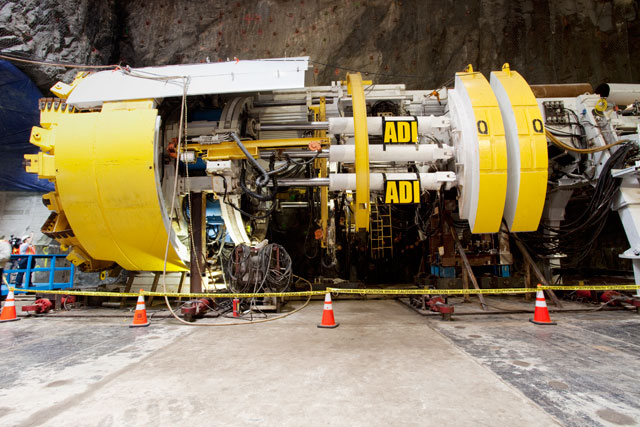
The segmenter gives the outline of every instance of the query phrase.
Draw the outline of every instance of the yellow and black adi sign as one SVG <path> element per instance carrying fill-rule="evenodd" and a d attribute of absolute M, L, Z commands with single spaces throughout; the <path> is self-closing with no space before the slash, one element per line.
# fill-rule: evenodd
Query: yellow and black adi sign
<path fill-rule="evenodd" d="M 413 180 L 385 180 L 384 190 L 385 192 L 384 204 L 416 204 L 420 203 L 420 182 L 418 178 Z"/>
<path fill-rule="evenodd" d="M 418 143 L 418 123 L 416 118 L 405 118 L 383 117 L 383 143 Z"/>

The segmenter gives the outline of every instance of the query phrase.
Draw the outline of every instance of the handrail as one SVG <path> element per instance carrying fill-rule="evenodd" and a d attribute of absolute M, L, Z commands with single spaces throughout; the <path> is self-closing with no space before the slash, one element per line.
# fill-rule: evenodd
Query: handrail
<path fill-rule="evenodd" d="M 15 254 L 11 256 L 11 260 L 21 260 L 28 257 L 26 268 L 12 268 L 3 270 L 3 277 L 1 281 L 0 291 L 1 295 L 6 295 L 8 290 L 4 280 L 6 277 L 6 284 L 10 282 L 11 275 L 15 273 L 22 273 L 29 278 L 32 273 L 45 272 L 49 273 L 47 282 L 33 282 L 28 288 L 38 290 L 43 290 L 66 289 L 73 286 L 75 273 L 75 267 L 72 263 L 67 267 L 56 267 L 57 259 L 66 259 L 66 254 Z M 66 282 L 55 282 L 55 273 L 61 271 L 70 271 L 69 280 Z M 31 267 L 33 259 L 46 259 L 50 260 L 49 265 L 45 267 Z M 26 287 L 22 283 L 12 285 L 17 288 L 24 288 Z M 24 281 L 28 284 L 28 280 Z"/>

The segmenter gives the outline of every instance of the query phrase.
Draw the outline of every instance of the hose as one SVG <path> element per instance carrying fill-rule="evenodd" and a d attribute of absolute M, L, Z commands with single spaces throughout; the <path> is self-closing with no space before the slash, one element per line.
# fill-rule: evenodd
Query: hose
<path fill-rule="evenodd" d="M 245 155 L 247 159 L 262 175 L 256 179 L 256 184 L 261 187 L 267 184 L 269 180 L 269 175 L 266 171 L 249 152 L 235 132 L 231 132 L 231 136 L 234 140 L 240 149 Z"/>
<path fill-rule="evenodd" d="M 631 142 L 630 140 L 620 140 L 610 144 L 598 147 L 584 149 L 576 148 L 564 143 L 557 138 L 549 130 L 545 130 L 545 133 L 548 139 L 555 145 L 568 151 L 587 154 L 594 153 L 606 150 L 611 148 L 622 143 Z"/>
<path fill-rule="evenodd" d="M 246 184 L 246 171 L 244 167 L 241 168 L 239 183 L 242 190 L 248 195 L 260 201 L 273 201 L 276 195 L 277 187 L 275 187 L 271 194 L 265 195 L 259 194 L 251 191 Z M 263 177 L 258 177 L 256 181 Z M 267 181 L 269 178 L 267 176 Z"/>

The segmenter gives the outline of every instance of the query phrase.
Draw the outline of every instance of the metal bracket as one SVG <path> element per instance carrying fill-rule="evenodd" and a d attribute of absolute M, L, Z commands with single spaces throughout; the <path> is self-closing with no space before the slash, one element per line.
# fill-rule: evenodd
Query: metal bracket
<path fill-rule="evenodd" d="M 634 166 L 629 167 L 624 169 L 612 169 L 611 173 L 612 177 L 617 178 L 623 178 L 627 176 L 631 176 L 635 175 L 636 176 L 640 175 L 640 161 L 636 161 Z"/>

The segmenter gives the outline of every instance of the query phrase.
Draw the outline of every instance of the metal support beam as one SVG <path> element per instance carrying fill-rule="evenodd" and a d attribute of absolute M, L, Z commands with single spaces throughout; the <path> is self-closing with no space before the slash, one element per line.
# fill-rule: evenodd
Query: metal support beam
<path fill-rule="evenodd" d="M 463 262 L 464 268 L 462 273 L 467 275 L 471 281 L 475 289 L 479 290 L 480 289 L 465 252 L 463 247 L 459 240 L 456 232 L 450 219 L 447 222 L 452 238 Z M 484 300 L 484 296 L 482 294 L 478 294 L 478 296 L 482 309 L 486 311 L 487 307 Z M 463 279 L 463 285 L 464 283 L 464 277 Z M 468 284 L 467 287 L 468 290 Z"/>
<path fill-rule="evenodd" d="M 369 159 L 368 137 L 366 103 L 365 99 L 363 81 L 360 73 L 347 73 L 347 89 L 352 98 L 353 113 L 355 140 L 355 167 L 356 173 L 355 218 L 355 224 L 356 232 L 364 231 L 369 232 L 370 210 Z"/>
<path fill-rule="evenodd" d="M 541 284 L 545 286 L 549 286 L 549 284 L 544 276 L 533 259 L 524 245 L 517 237 L 516 233 L 513 233 L 516 244 L 523 256 L 525 263 L 528 263 Z M 552 290 L 545 290 L 545 291 L 555 305 L 559 308 L 563 308 L 563 305 Z"/>
<path fill-rule="evenodd" d="M 190 250 L 191 255 L 190 260 L 190 293 L 198 293 L 202 292 L 202 276 L 204 268 L 203 252 L 204 242 L 204 229 L 203 224 L 205 217 L 204 211 L 205 207 L 204 193 L 191 193 L 190 197 L 191 201 L 190 211 L 192 232 Z"/>
<path fill-rule="evenodd" d="M 313 122 L 299 123 L 277 124 L 259 124 L 259 131 L 291 131 L 302 130 L 306 131 L 313 130 L 324 130 L 326 131 L 329 127 L 329 123 L 325 121 L 317 121 Z M 323 104 L 323 101 L 320 102 Z"/>
<path fill-rule="evenodd" d="M 186 275 L 186 273 L 184 270 L 181 274 L 177 292 L 179 295 L 182 291 L 182 289 Z M 178 300 L 181 301 L 183 297 L 179 297 Z"/>
<path fill-rule="evenodd" d="M 251 140 L 243 141 L 243 144 L 252 157 L 259 157 L 261 149 L 283 149 L 297 147 L 305 147 L 312 143 L 317 143 L 323 145 L 327 145 L 331 142 L 329 138 L 291 138 L 289 139 L 279 139 Z M 229 160 L 246 159 L 246 156 L 236 143 L 227 141 L 217 144 L 199 144 L 191 143 L 187 144 L 187 149 L 206 152 L 202 159 L 209 160 Z"/>
<path fill-rule="evenodd" d="M 329 209 L 328 188 L 324 187 L 320 189 L 321 200 L 320 198 L 321 222 L 322 234 L 321 247 L 326 248 L 327 244 L 327 235 L 329 212 L 328 207 Z M 315 161 L 317 167 L 319 171 L 319 177 L 324 178 L 328 177 L 328 163 L 326 158 L 322 158 Z M 322 121 L 326 120 L 326 101 L 325 97 L 321 97 L 318 109 L 318 119 Z M 315 136 L 320 137 L 326 137 L 327 132 L 324 130 L 319 130 Z"/>
<path fill-rule="evenodd" d="M 128 294 L 131 290 L 134 281 L 136 276 L 136 272 L 129 272 L 128 275 L 127 281 L 123 292 Z M 122 298 L 120 302 L 120 308 L 123 309 L 126 307 L 127 299 L 126 297 L 122 297 Z"/>
<path fill-rule="evenodd" d="M 154 272 L 154 277 L 151 288 L 151 292 L 156 292 L 159 280 L 159 279 L 162 274 L 161 272 Z M 150 296 L 148 301 L 148 305 L 151 309 L 153 302 L 154 298 L 153 294 L 152 296 Z"/>
<path fill-rule="evenodd" d="M 525 288 L 529 288 L 533 287 L 531 283 L 531 267 L 530 263 L 525 260 L 524 267 L 525 265 L 524 278 Z M 529 301 L 533 300 L 533 294 L 531 293 L 525 293 L 525 301 Z"/>
<path fill-rule="evenodd" d="M 468 290 L 469 288 L 469 275 L 464 272 L 463 273 L 462 275 L 463 289 Z M 471 302 L 470 299 L 470 294 L 464 294 L 464 297 L 463 302 L 467 303 Z"/>

